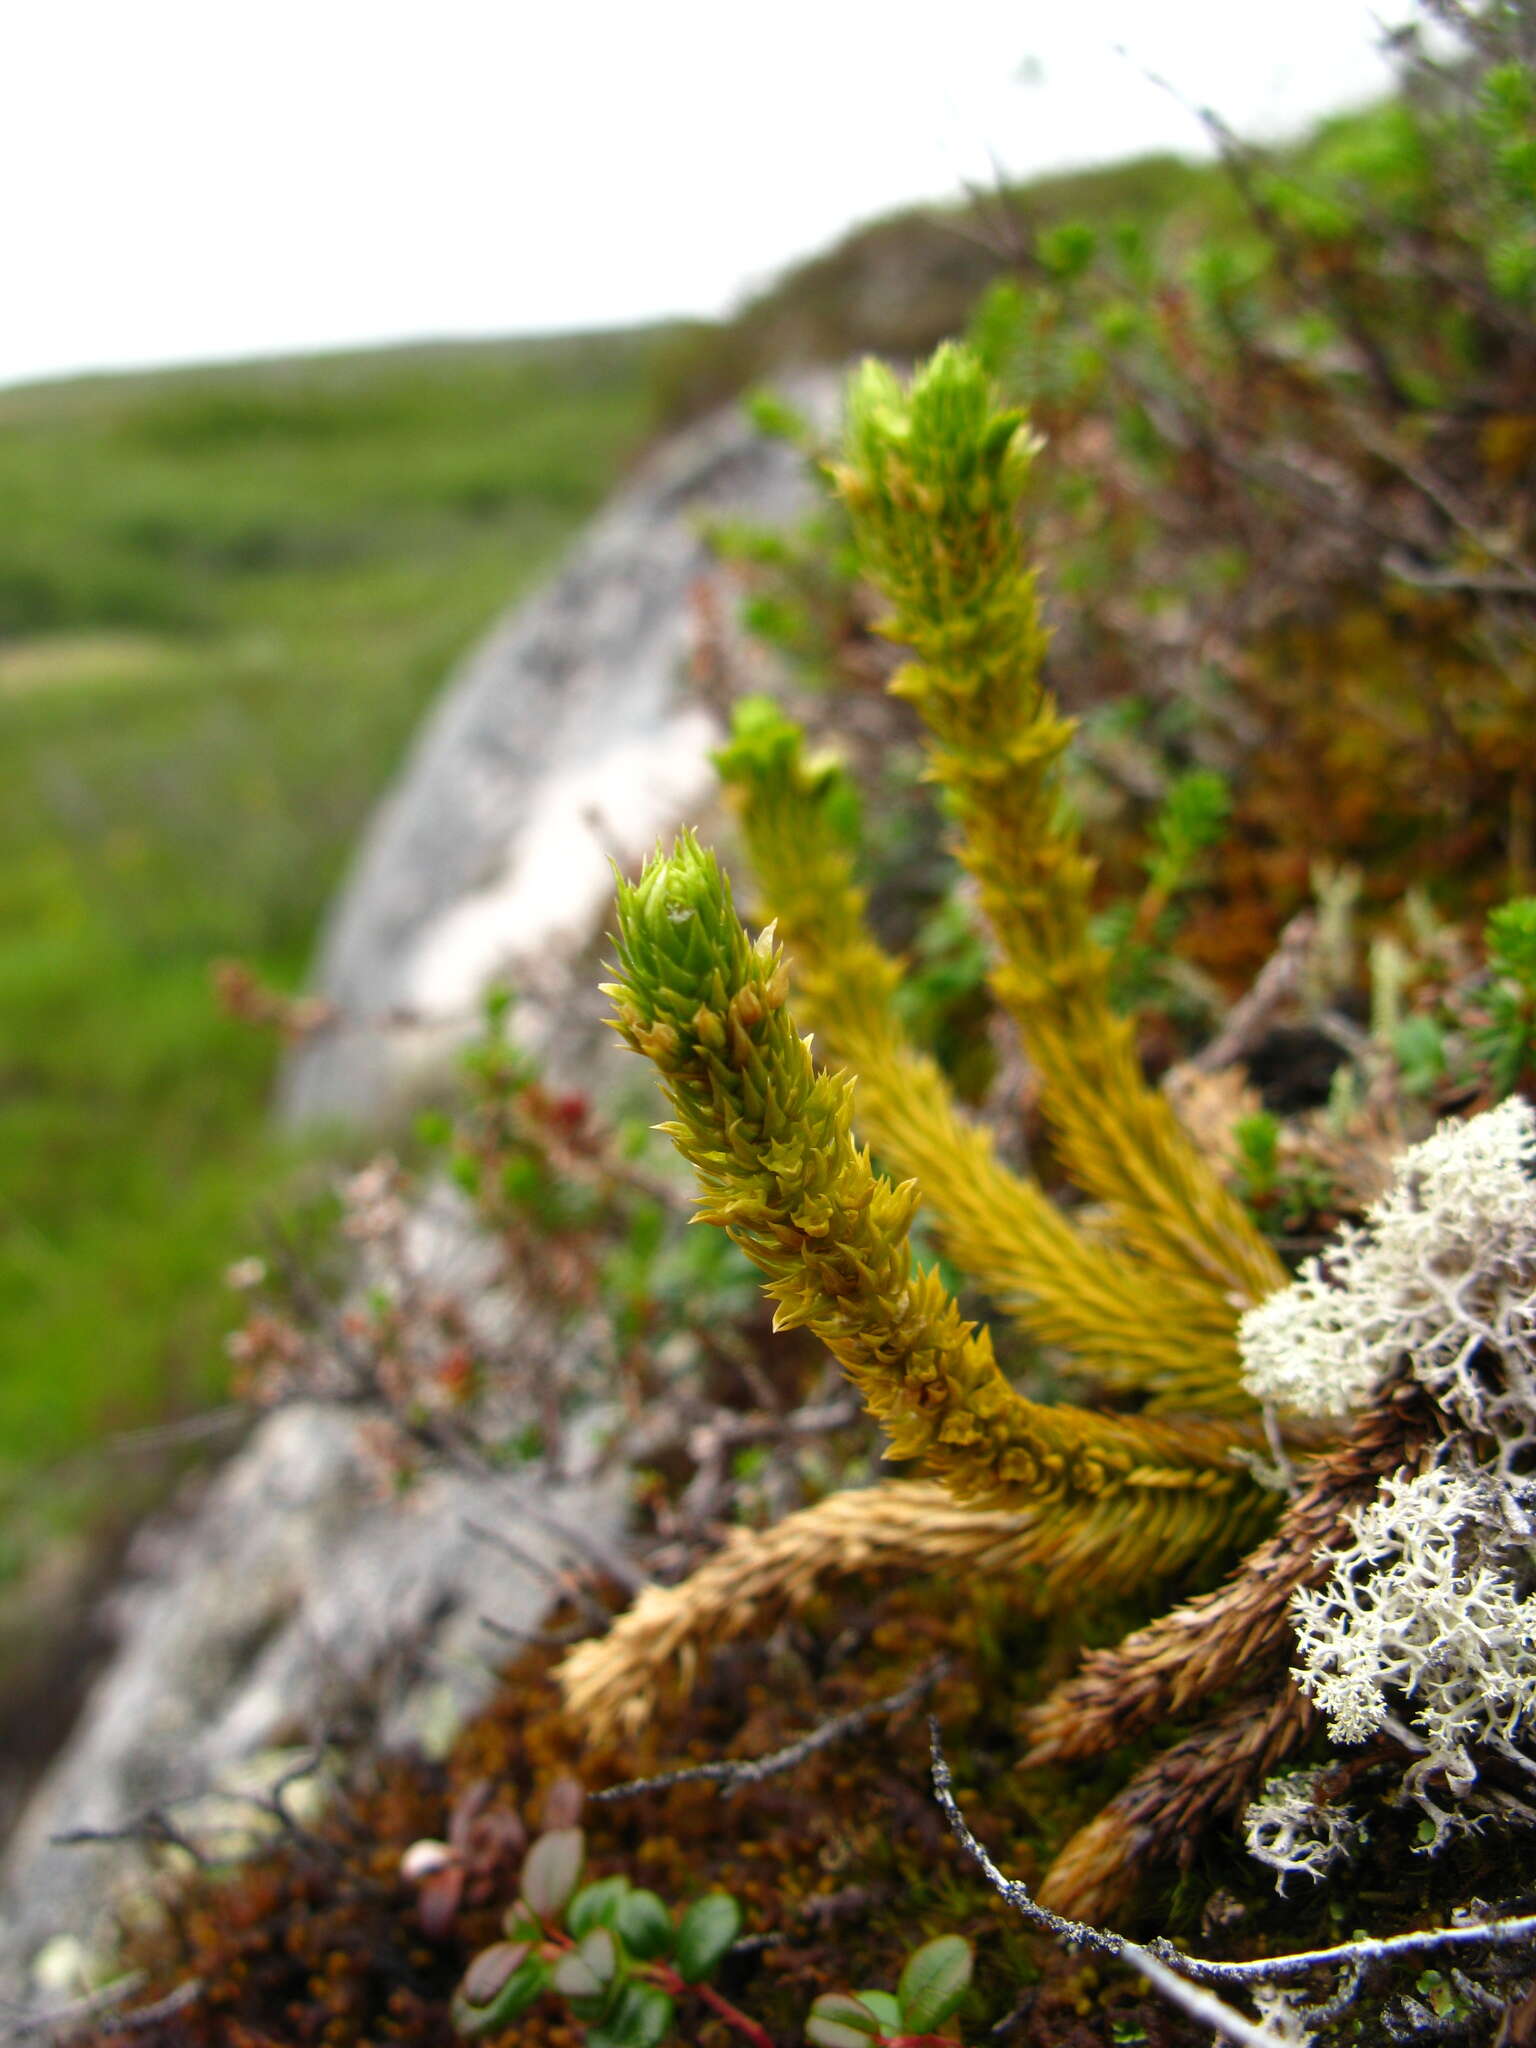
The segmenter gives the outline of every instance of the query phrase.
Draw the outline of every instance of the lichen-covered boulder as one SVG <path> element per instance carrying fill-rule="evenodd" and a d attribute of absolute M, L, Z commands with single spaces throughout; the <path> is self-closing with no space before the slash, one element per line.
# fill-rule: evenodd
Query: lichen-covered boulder
<path fill-rule="evenodd" d="M 518 1032 L 564 1078 L 585 1081 L 604 1041 L 594 967 L 612 895 L 610 860 L 639 861 L 662 835 L 707 808 L 715 782 L 707 757 L 720 736 L 713 714 L 681 687 L 693 637 L 699 585 L 713 570 L 699 527 L 710 516 L 788 522 L 811 498 L 801 456 L 785 443 L 764 441 L 734 407 L 664 443 L 590 527 L 553 583 L 498 625 L 447 687 L 396 784 L 374 816 L 323 938 L 315 982 L 340 1019 L 293 1053 L 281 1084 L 281 1112 L 290 1124 L 383 1122 L 444 1067 L 446 1059 L 475 1029 L 485 987 L 503 979 L 519 991 Z M 837 379 L 808 375 L 790 388 L 795 402 L 816 416 L 831 416 Z"/>

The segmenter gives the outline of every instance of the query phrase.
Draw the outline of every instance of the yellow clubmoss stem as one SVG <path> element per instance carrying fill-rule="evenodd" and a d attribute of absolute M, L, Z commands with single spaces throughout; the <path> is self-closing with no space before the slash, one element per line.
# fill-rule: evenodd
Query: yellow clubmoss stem
<path fill-rule="evenodd" d="M 1110 1388 L 1147 1394 L 1150 1407 L 1251 1417 L 1255 1408 L 1238 1375 L 1233 1312 L 1206 1288 L 1174 1273 L 1159 1278 L 1155 1313 L 1150 1311 L 1145 1269 L 1112 1245 L 1085 1238 L 1041 1190 L 999 1162 L 989 1133 L 963 1115 L 936 1063 L 913 1046 L 894 1008 L 901 969 L 868 934 L 863 899 L 835 814 L 839 783 L 833 765 L 806 761 L 800 731 L 769 704 L 743 706 L 733 743 L 716 760 L 734 792 L 753 868 L 794 966 L 797 1014 L 815 1030 L 819 1055 L 856 1075 L 855 1120 L 859 1130 L 898 1173 L 916 1178 L 948 1255 L 1038 1340 L 1067 1349 L 1077 1366 Z"/>
<path fill-rule="evenodd" d="M 1089 932 L 1092 865 L 1061 816 L 1060 758 L 1072 733 L 1039 678 L 1046 642 L 1032 576 L 1021 564 L 1015 523 L 1033 449 L 1020 415 L 994 409 L 983 371 L 963 349 L 941 349 L 907 394 L 883 365 L 867 364 L 852 390 L 847 458 L 832 473 L 850 513 L 865 569 L 893 607 L 882 629 L 915 652 L 891 687 L 918 706 L 932 737 L 932 773 L 948 792 L 959 829 L 959 857 L 975 879 L 1003 959 L 993 981 L 1045 1083 L 1045 1101 L 1066 1164 L 1083 1188 L 1110 1204 L 1120 1236 L 1164 1272 L 1185 1275 L 1232 1314 L 1285 1282 L 1280 1264 L 1234 1198 L 1206 1167 L 1166 1101 L 1143 1079 L 1130 1026 L 1109 1005 L 1107 958 Z"/>
<path fill-rule="evenodd" d="M 878 1177 L 851 1137 L 851 1086 L 846 1077 L 817 1072 L 786 1008 L 787 973 L 768 932 L 754 946 L 735 916 L 728 886 L 713 858 L 685 834 L 670 857 L 657 856 L 637 885 L 619 887 L 621 980 L 609 986 L 621 1033 L 656 1064 L 676 1117 L 665 1129 L 698 1172 L 701 1217 L 726 1229 L 766 1278 L 779 1326 L 808 1325 L 827 1345 L 888 1433 L 890 1456 L 921 1461 L 962 1503 L 1020 1509 L 1059 1505 L 1066 1539 L 1075 1513 L 1113 1505 L 1124 1542 L 1148 1548 L 1145 1569 L 1169 1568 L 1172 1556 L 1192 1557 L 1255 1518 L 1254 1485 L 1231 1461 L 1233 1429 L 1218 1422 L 1172 1424 L 1031 1403 L 1009 1386 L 996 1363 L 988 1333 L 966 1322 L 932 1270 L 913 1267 L 907 1234 L 919 1190 Z"/>

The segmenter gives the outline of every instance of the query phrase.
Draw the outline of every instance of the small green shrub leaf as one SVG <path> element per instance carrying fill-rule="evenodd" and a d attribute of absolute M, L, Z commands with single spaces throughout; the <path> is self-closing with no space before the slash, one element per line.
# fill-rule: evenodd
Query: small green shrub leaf
<path fill-rule="evenodd" d="M 584 1788 L 579 1780 L 570 1776 L 563 1776 L 551 1782 L 544 1793 L 539 1822 L 541 1832 L 578 1826 L 585 1795 Z"/>
<path fill-rule="evenodd" d="M 863 2001 L 848 1993 L 824 1993 L 815 2000 L 805 2027 L 806 2038 L 818 2048 L 865 2048 L 881 2031 L 879 2021 Z"/>
<path fill-rule="evenodd" d="M 480 1953 L 472 1962 L 452 2002 L 452 2020 L 460 2033 L 478 2035 L 500 2031 L 532 2006 L 549 1985 L 551 1973 L 549 1963 L 522 1943 L 500 1943 Z"/>
<path fill-rule="evenodd" d="M 954 2013 L 962 2001 L 972 1978 L 973 1956 L 969 1943 L 957 1935 L 943 1935 L 925 1944 L 910 1957 L 902 1973 L 897 1992 L 903 2029 L 916 2033 L 932 2032 Z"/>
<path fill-rule="evenodd" d="M 543 1939 L 543 1929 L 521 1901 L 514 1902 L 507 1908 L 502 1920 L 502 1931 L 507 1941 L 534 1944 Z"/>
<path fill-rule="evenodd" d="M 695 1901 L 687 1910 L 678 1930 L 675 1959 L 677 1970 L 687 1983 L 697 1983 L 710 1975 L 736 1938 L 741 1926 L 741 1908 L 730 1894 L 716 1892 Z"/>
<path fill-rule="evenodd" d="M 856 1994 L 858 2001 L 868 2009 L 879 2023 L 883 2033 L 900 2032 L 903 2024 L 903 2013 L 898 1999 L 889 1993 L 867 1989 Z"/>
<path fill-rule="evenodd" d="M 659 2048 L 671 2028 L 674 2010 L 673 1999 L 658 1987 L 636 1982 L 626 1983 L 612 2009 L 601 2022 L 587 2032 L 587 2048 Z"/>
<path fill-rule="evenodd" d="M 604 1982 L 577 1949 L 562 1955 L 554 1965 L 551 1980 L 553 1989 L 564 1997 L 574 2000 L 599 1998 L 604 1988 Z"/>
<path fill-rule="evenodd" d="M 584 1858 L 584 1832 L 578 1828 L 552 1830 L 538 1837 L 531 1846 L 524 1862 L 521 1879 L 522 1898 L 532 1913 L 547 1924 L 557 1919 L 570 1900 L 578 1882 Z"/>
<path fill-rule="evenodd" d="M 612 1926 L 619 1903 L 630 1888 L 628 1879 L 621 1875 L 592 1882 L 577 1892 L 571 1900 L 566 1915 L 566 1927 L 571 1936 L 579 1940 L 597 1926 Z"/>
<path fill-rule="evenodd" d="M 658 1895 L 646 1889 L 634 1889 L 619 1902 L 614 1922 L 614 1928 L 631 1954 L 643 1960 L 649 1960 L 669 1953 L 675 1932 L 670 1912 Z"/>
<path fill-rule="evenodd" d="M 577 1952 L 605 1985 L 613 1976 L 618 1966 L 619 1956 L 618 1945 L 612 1930 L 604 1925 L 590 1931 L 580 1942 Z"/>
<path fill-rule="evenodd" d="M 471 1961 L 460 1986 L 462 1996 L 473 2006 L 487 2006 L 530 1953 L 528 1944 L 504 1942 L 496 1944 L 482 1951 Z"/>

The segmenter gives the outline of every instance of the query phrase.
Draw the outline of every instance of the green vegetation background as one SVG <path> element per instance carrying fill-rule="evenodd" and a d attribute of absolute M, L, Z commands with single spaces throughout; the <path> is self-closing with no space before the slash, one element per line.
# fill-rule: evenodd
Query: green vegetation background
<path fill-rule="evenodd" d="M 111 1428 L 160 1416 L 214 1393 L 220 1380 L 224 1264 L 250 1244 L 255 1213 L 291 1164 L 265 1126 L 276 1046 L 218 1013 L 209 982 L 214 960 L 237 954 L 278 985 L 297 988 L 354 838 L 446 672 L 503 606 L 542 573 L 616 480 L 648 421 L 654 333 L 446 347 L 45 386 L 0 393 L 0 1494 Z"/>

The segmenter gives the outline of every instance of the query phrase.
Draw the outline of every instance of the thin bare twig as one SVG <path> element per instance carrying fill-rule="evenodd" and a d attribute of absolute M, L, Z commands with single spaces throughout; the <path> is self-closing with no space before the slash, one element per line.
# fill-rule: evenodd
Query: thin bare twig
<path fill-rule="evenodd" d="M 519 1499 L 518 1512 L 563 1541 L 576 1555 L 584 1557 L 594 1564 L 626 1592 L 632 1595 L 641 1591 L 646 1582 L 644 1575 L 619 1552 L 587 1530 L 572 1526 L 540 1504 Z"/>
<path fill-rule="evenodd" d="M 1209 1992 L 1185 1979 L 1146 1948 L 1124 1939 L 1119 1950 L 1119 1959 L 1141 1975 L 1172 2004 L 1192 2018 L 1211 2027 L 1217 2035 L 1244 2048 L 1286 2048 L 1287 2038 L 1263 2024 L 1252 2022 Z"/>
<path fill-rule="evenodd" d="M 526 1648 L 536 1646 L 554 1648 L 564 1648 L 586 1639 L 590 1632 L 585 1623 L 558 1630 L 527 1629 L 506 1623 L 491 1615 L 480 1613 L 476 1617 L 480 1626 L 499 1639 Z"/>
<path fill-rule="evenodd" d="M 728 1473 L 729 1454 L 738 1448 L 765 1443 L 781 1444 L 828 1434 L 856 1423 L 864 1411 L 856 1398 L 807 1403 L 787 1413 L 781 1410 L 740 1415 L 716 1408 L 706 1420 L 695 1424 L 686 1431 L 686 1448 L 697 1469 L 678 1503 L 681 1520 L 705 1523 L 723 1511 L 729 1490 Z"/>
<path fill-rule="evenodd" d="M 1319 2023 L 1339 2017 L 1351 2004 L 1366 1971 L 1376 1965 L 1482 1947 L 1511 1947 L 1536 1940 L 1536 1914 L 1458 1924 L 1383 1937 L 1365 1937 L 1328 1948 L 1237 1962 L 1218 1962 L 1186 1955 L 1162 1937 L 1143 1947 L 1114 1932 L 1058 1915 L 1040 1905 L 1022 1883 L 1005 1877 L 970 1830 L 956 1802 L 936 1720 L 930 1716 L 930 1748 L 935 1794 L 955 1836 L 997 1894 L 1035 1925 L 1065 1941 L 1085 1946 L 1138 1970 L 1172 2002 L 1231 2041 L 1253 2048 L 1278 2048 L 1280 2037 L 1215 2000 L 1206 2005 L 1200 1986 L 1261 1987 L 1293 1982 L 1320 1970 L 1339 1970 L 1343 1976 L 1333 1993 L 1303 2016 Z"/>
<path fill-rule="evenodd" d="M 1397 580 L 1419 588 L 1488 595 L 1536 597 L 1536 577 L 1524 572 L 1496 573 L 1430 568 L 1415 565 L 1399 552 L 1389 551 L 1383 556 L 1383 566 Z"/>
<path fill-rule="evenodd" d="M 105 1456 L 131 1456 L 200 1441 L 249 1425 L 251 1418 L 250 1406 L 242 1403 L 226 1403 L 209 1411 L 150 1426 L 117 1432 L 104 1440 L 99 1453 Z"/>
<path fill-rule="evenodd" d="M 203 1995 L 204 1985 L 200 1979 L 191 1979 L 174 1989 L 164 1997 L 150 2005 L 120 2015 L 114 2023 L 115 2031 L 131 2033 L 144 2030 L 178 2013 L 194 2003 Z"/>
<path fill-rule="evenodd" d="M 1316 915 L 1309 910 L 1295 914 L 1282 930 L 1275 949 L 1246 993 L 1234 1004 L 1216 1035 L 1187 1062 L 1200 1073 L 1215 1073 L 1246 1058 L 1262 1040 L 1277 1012 L 1300 990 L 1316 930 Z"/>
<path fill-rule="evenodd" d="M 1138 1972 L 1179 2009 L 1241 2048 L 1286 2048 L 1282 2037 L 1266 2026 L 1252 2022 L 1207 1991 L 1183 1977 L 1160 1956 L 1118 1934 L 1055 1913 L 1039 1904 L 1023 1883 L 1006 1878 L 971 1831 L 953 1795 L 950 1770 L 943 1752 L 937 1719 L 929 1717 L 931 1771 L 936 1798 L 962 1848 L 975 1861 L 992 1889 L 1031 1923 L 1065 1941 L 1085 1946 Z"/>
<path fill-rule="evenodd" d="M 323 1768 L 327 1758 L 328 1743 L 322 1739 L 283 1770 L 264 1795 L 253 1795 L 252 1802 L 259 1810 L 269 1812 L 278 1822 L 285 1833 L 294 1838 L 308 1838 L 311 1833 L 288 1808 L 285 1796 L 291 1787 L 313 1776 Z"/>
<path fill-rule="evenodd" d="M 1502 1920 L 1471 1922 L 1377 1938 L 1364 1938 L 1325 1949 L 1231 1963 L 1215 1962 L 1177 1954 L 1177 1968 L 1202 1981 L 1232 1985 L 1291 1981 L 1317 1969 L 1388 1962 L 1431 1953 L 1441 1953 L 1482 1946 L 1505 1947 L 1536 1939 L 1536 1915 L 1525 1915 Z"/>
<path fill-rule="evenodd" d="M 821 1750 L 878 1719 L 892 1716 L 918 1701 L 945 1674 L 949 1660 L 942 1658 L 933 1661 L 897 1692 L 827 1720 L 798 1739 L 775 1752 L 753 1759 L 712 1761 L 643 1779 L 630 1781 L 588 1795 L 592 1803 L 605 1803 L 694 1782 L 717 1782 L 722 1797 L 793 1768 Z"/>
<path fill-rule="evenodd" d="M 149 1809 L 118 1827 L 78 1828 L 49 1837 L 54 1846 L 102 1846 L 125 1843 L 141 1847 L 179 1848 L 200 1869 L 207 1870 L 215 1859 L 200 1844 L 171 1818 L 170 1809 L 176 1806 L 202 1807 L 212 1802 L 247 1808 L 273 1822 L 292 1841 L 333 1863 L 341 1859 L 341 1850 L 298 1819 L 288 1806 L 285 1796 L 293 1786 L 323 1768 L 329 1753 L 329 1743 L 323 1740 L 289 1763 L 266 1791 L 249 1791 L 215 1786 L 186 1794 Z"/>
<path fill-rule="evenodd" d="M 191 1415 L 160 1424 L 116 1432 L 100 1441 L 72 1452 L 42 1468 L 38 1479 L 60 1481 L 81 1470 L 97 1467 L 103 1460 L 149 1455 L 184 1444 L 201 1442 L 250 1425 L 251 1409 L 242 1403 L 227 1403 L 201 1414 Z"/>
<path fill-rule="evenodd" d="M 1342 2017 L 1356 1999 L 1364 1978 L 1364 1967 L 1353 1962 L 1343 1970 L 1339 1984 L 1331 1995 L 1304 2006 L 1297 2005 L 1292 2008 L 1304 2025 L 1320 2027 Z"/>
<path fill-rule="evenodd" d="M 1536 595 L 1536 576 L 1479 520 L 1477 511 L 1447 479 L 1410 457 L 1388 440 L 1355 423 L 1355 433 L 1361 448 L 1392 469 L 1434 507 L 1446 522 L 1513 579 L 1513 587 L 1525 595 Z"/>
<path fill-rule="evenodd" d="M 1087 1923 L 1071 1920 L 1039 1904 L 1022 1881 L 1007 1879 L 969 1828 L 953 1794 L 951 1773 L 943 1750 L 937 1717 L 929 1716 L 930 1765 L 935 1796 L 962 1848 L 977 1864 L 993 1890 L 1034 1925 L 1064 1941 L 1083 1946 L 1110 1959 L 1119 1959 L 1126 1944 L 1121 1936 Z"/>
<path fill-rule="evenodd" d="M 129 1843 L 142 1847 L 147 1846 L 175 1848 L 185 1853 L 199 1869 L 207 1869 L 209 1860 L 202 1850 L 159 1809 L 153 1809 L 116 1828 L 77 1828 L 49 1837 L 51 1846 L 100 1846 Z"/>
<path fill-rule="evenodd" d="M 693 1440 L 701 1444 L 706 1437 L 730 1448 L 787 1438 L 825 1435 L 859 1421 L 865 1411 L 856 1397 L 849 1397 L 802 1407 L 785 1413 L 735 1415 L 725 1410 L 693 1431 Z"/>

